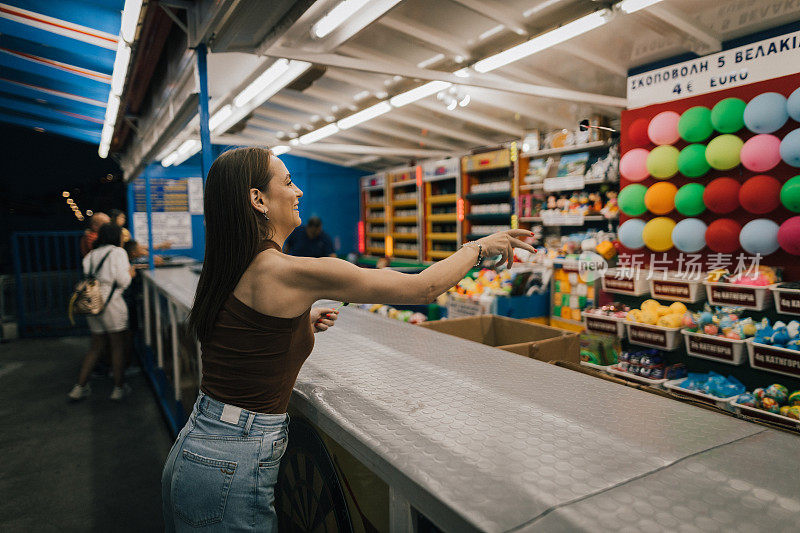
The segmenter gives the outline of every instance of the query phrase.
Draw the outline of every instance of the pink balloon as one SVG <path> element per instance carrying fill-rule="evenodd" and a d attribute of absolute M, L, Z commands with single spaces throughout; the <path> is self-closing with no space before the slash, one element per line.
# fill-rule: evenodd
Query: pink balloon
<path fill-rule="evenodd" d="M 647 130 L 650 140 L 657 145 L 670 145 L 675 143 L 679 138 L 678 124 L 680 119 L 680 115 L 673 111 L 666 111 L 656 115 L 650 122 Z"/>
<path fill-rule="evenodd" d="M 800 255 L 800 216 L 796 216 L 788 219 L 780 226 L 777 237 L 778 242 L 782 249 L 791 254 L 796 255 Z"/>
<path fill-rule="evenodd" d="M 620 172 L 623 177 L 632 182 L 638 182 L 642 181 L 648 177 L 649 173 L 647 169 L 646 162 L 649 151 L 642 148 L 636 148 L 625 153 L 620 160 Z"/>
<path fill-rule="evenodd" d="M 756 172 L 765 172 L 771 170 L 781 161 L 780 148 L 780 139 L 774 135 L 768 134 L 760 134 L 751 138 L 745 142 L 741 150 L 740 157 L 743 166 L 749 170 Z"/>

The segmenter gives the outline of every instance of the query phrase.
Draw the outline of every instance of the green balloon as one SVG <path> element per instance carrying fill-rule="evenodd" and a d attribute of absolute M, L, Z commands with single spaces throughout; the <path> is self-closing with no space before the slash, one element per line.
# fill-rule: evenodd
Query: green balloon
<path fill-rule="evenodd" d="M 626 215 L 635 217 L 644 214 L 647 210 L 644 199 L 647 189 L 644 185 L 638 184 L 633 184 L 625 187 L 621 190 L 618 199 L 618 205 L 620 210 Z"/>
<path fill-rule="evenodd" d="M 680 151 L 678 159 L 678 170 L 685 176 L 693 178 L 698 178 L 703 176 L 711 169 L 706 159 L 706 146 L 701 144 L 690 144 Z"/>
<path fill-rule="evenodd" d="M 719 170 L 729 170 L 734 168 L 740 164 L 740 155 L 741 149 L 744 143 L 740 138 L 734 135 L 726 134 L 714 138 L 708 145 L 706 149 L 706 160 L 712 168 Z"/>
<path fill-rule="evenodd" d="M 706 207 L 703 201 L 704 186 L 698 183 L 690 183 L 680 188 L 676 194 L 674 200 L 676 210 L 683 215 L 693 217 L 698 215 L 705 211 Z"/>
<path fill-rule="evenodd" d="M 678 171 L 678 161 L 679 153 L 678 149 L 671 145 L 662 145 L 651 150 L 646 159 L 646 167 L 651 176 L 658 179 L 668 179 L 675 175 Z"/>
<path fill-rule="evenodd" d="M 738 98 L 726 98 L 717 103 L 712 110 L 710 118 L 713 128 L 722 133 L 734 133 L 740 130 L 744 127 L 744 120 L 743 116 L 746 105 L 744 101 Z"/>
<path fill-rule="evenodd" d="M 681 138 L 688 142 L 693 143 L 705 141 L 713 132 L 713 127 L 711 121 L 711 112 L 707 107 L 701 106 L 697 106 L 689 109 L 682 114 L 678 124 L 678 128 Z"/>
<path fill-rule="evenodd" d="M 781 203 L 788 209 L 793 212 L 800 213 L 800 175 L 797 175 L 788 180 L 782 187 L 780 195 Z"/>

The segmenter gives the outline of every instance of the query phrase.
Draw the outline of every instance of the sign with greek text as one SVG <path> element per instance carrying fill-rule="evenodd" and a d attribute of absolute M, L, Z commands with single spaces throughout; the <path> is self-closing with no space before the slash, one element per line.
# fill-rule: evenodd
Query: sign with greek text
<path fill-rule="evenodd" d="M 651 293 L 654 298 L 659 298 L 671 300 L 675 300 L 690 301 L 690 282 L 685 282 L 658 280 L 653 280 Z"/>
<path fill-rule="evenodd" d="M 629 337 L 631 342 L 635 344 L 639 344 L 663 349 L 667 349 L 667 343 L 666 332 L 637 325 L 629 325 Z"/>
<path fill-rule="evenodd" d="M 628 77 L 627 99 L 629 109 L 676 100 L 767 80 L 800 72 L 800 31 L 746 45 L 710 55 Z"/>
<path fill-rule="evenodd" d="M 605 334 L 617 335 L 617 322 L 614 320 L 606 319 L 602 317 L 593 317 L 587 315 L 585 318 L 586 328 L 589 332 Z"/>
<path fill-rule="evenodd" d="M 777 297 L 777 309 L 779 313 L 800 315 L 800 293 L 795 290 L 781 291 L 780 289 L 776 289 Z"/>
<path fill-rule="evenodd" d="M 757 308 L 756 288 L 747 287 L 745 286 L 737 287 L 722 285 L 708 285 L 708 294 L 710 302 L 715 305 L 730 305 L 740 307 L 755 309 Z"/>
<path fill-rule="evenodd" d="M 697 336 L 689 334 L 687 336 L 687 352 L 691 355 L 720 360 L 727 362 L 733 362 L 734 356 L 734 347 L 732 343 L 719 339 Z"/>
<path fill-rule="evenodd" d="M 800 351 L 778 348 L 770 346 L 753 343 L 752 347 L 753 351 L 751 362 L 752 367 L 797 377 L 800 377 Z"/>

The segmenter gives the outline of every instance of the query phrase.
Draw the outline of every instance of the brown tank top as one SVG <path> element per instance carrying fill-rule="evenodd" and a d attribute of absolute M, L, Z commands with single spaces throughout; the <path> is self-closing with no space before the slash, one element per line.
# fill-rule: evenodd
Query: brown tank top
<path fill-rule="evenodd" d="M 258 413 L 281 414 L 286 412 L 292 390 L 301 367 L 314 347 L 314 331 L 309 319 L 310 308 L 300 316 L 292 318 L 283 318 L 262 314 L 243 303 L 231 293 L 225 301 L 209 339 L 201 345 L 203 370 L 201 390 L 216 400 Z M 263 241 L 259 252 L 270 247 L 281 251 L 280 246 L 271 241 Z"/>

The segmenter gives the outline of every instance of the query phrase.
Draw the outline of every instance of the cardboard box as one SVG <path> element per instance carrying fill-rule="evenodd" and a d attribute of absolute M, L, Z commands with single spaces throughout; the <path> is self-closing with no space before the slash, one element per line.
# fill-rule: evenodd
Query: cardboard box
<path fill-rule="evenodd" d="M 481 315 L 477 316 L 422 323 L 420 326 L 447 334 L 495 347 L 542 361 L 564 361 L 579 362 L 579 341 L 577 333 L 570 332 L 521 320 L 493 315 Z"/>

